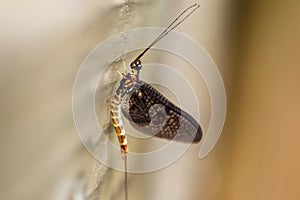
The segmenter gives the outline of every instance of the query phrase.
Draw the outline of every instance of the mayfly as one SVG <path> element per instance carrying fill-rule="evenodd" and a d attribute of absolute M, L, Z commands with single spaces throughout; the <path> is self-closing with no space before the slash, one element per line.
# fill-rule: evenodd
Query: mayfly
<path fill-rule="evenodd" d="M 125 130 L 122 123 L 121 112 L 133 124 L 135 128 L 144 132 L 161 138 L 172 139 L 182 142 L 191 142 L 195 143 L 200 141 L 202 137 L 202 129 L 196 120 L 186 112 L 181 109 L 171 102 L 149 84 L 139 79 L 139 74 L 142 67 L 141 57 L 154 45 L 180 24 L 196 10 L 201 6 L 199 4 L 195 4 L 185 9 L 180 15 L 178 15 L 175 19 L 150 45 L 131 62 L 129 72 L 127 72 L 124 60 L 123 63 L 125 72 L 121 73 L 118 71 L 121 77 L 120 83 L 113 96 L 111 103 L 111 113 L 112 125 L 113 125 L 118 138 L 122 156 L 125 163 L 125 199 L 128 199 L 127 188 L 127 154 L 129 150 Z"/>

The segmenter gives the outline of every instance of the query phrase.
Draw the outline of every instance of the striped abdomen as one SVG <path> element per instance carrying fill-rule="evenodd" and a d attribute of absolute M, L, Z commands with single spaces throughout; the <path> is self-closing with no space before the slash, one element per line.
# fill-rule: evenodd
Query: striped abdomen
<path fill-rule="evenodd" d="M 112 125 L 113 125 L 118 138 L 119 143 L 122 155 L 123 159 L 125 155 L 126 154 L 128 153 L 128 149 L 127 140 L 121 117 L 121 99 L 119 90 L 117 90 L 117 91 L 114 95 L 111 101 L 111 113 Z"/>

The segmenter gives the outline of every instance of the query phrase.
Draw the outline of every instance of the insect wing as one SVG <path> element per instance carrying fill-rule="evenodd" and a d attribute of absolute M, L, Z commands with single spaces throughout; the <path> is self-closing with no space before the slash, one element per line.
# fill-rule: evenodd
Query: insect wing
<path fill-rule="evenodd" d="M 171 139 L 182 142 L 199 142 L 202 137 L 202 130 L 200 126 L 195 119 L 186 112 L 181 109 L 175 105 L 171 102 L 154 88 L 150 85 L 142 81 L 140 85 L 134 90 L 130 93 L 126 94 L 122 100 L 122 111 L 124 115 L 131 123 L 133 127 L 142 132 L 151 135 L 162 138 Z"/>

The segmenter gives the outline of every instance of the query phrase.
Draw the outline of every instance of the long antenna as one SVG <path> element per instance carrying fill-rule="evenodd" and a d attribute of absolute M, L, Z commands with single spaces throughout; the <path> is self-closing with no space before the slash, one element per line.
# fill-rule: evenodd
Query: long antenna
<path fill-rule="evenodd" d="M 165 28 L 163 32 L 145 49 L 142 53 L 138 55 L 135 59 L 130 65 L 132 67 L 138 61 L 139 61 L 142 56 L 154 45 L 160 40 L 164 37 L 171 31 L 177 27 L 179 25 L 187 18 L 197 9 L 201 6 L 200 5 L 196 3 L 194 5 L 190 6 L 187 8 L 176 17 L 169 26 Z M 183 18 L 179 21 L 178 21 L 182 15 L 183 15 L 190 9 L 192 9 L 189 13 Z M 193 10 L 192 8 L 194 8 Z"/>

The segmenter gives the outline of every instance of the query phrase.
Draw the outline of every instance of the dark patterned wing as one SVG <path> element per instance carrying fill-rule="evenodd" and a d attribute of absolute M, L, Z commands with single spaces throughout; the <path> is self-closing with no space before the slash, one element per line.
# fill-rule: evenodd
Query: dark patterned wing
<path fill-rule="evenodd" d="M 135 128 L 144 133 L 158 137 L 162 138 L 171 139 L 182 142 L 199 142 L 202 137 L 202 130 L 200 126 L 195 119 L 186 112 L 176 106 L 150 85 L 144 82 L 140 82 L 142 84 L 129 94 L 126 94 L 122 100 L 122 111 L 124 115 L 131 123 Z"/>

